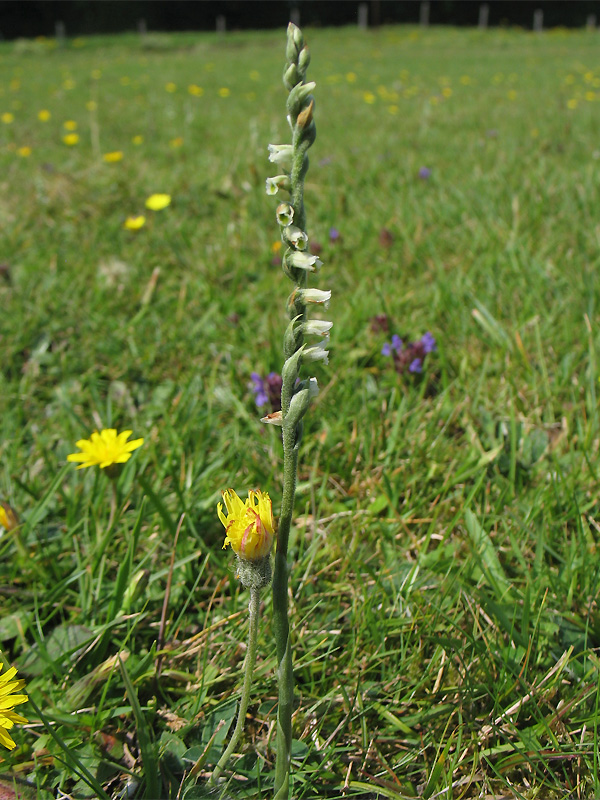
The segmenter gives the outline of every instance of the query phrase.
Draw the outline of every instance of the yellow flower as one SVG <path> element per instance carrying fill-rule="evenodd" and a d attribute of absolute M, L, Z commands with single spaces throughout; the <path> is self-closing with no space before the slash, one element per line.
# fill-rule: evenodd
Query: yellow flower
<path fill-rule="evenodd" d="M 51 118 L 51 114 L 49 110 L 45 109 L 43 109 L 38 112 L 38 119 L 43 122 L 47 122 Z"/>
<path fill-rule="evenodd" d="M 142 144 L 144 140 L 142 135 L 135 135 L 132 139 L 132 143 L 137 146 L 141 145 Z"/>
<path fill-rule="evenodd" d="M 182 137 L 177 137 L 169 141 L 169 143 L 171 148 L 175 149 L 182 146 L 184 142 L 184 141 Z"/>
<path fill-rule="evenodd" d="M 63 123 L 63 125 L 64 129 L 68 131 L 76 131 L 78 126 L 76 121 L 72 120 L 68 120 Z"/>
<path fill-rule="evenodd" d="M 8 503 L 0 501 L 0 525 L 7 531 L 11 531 L 19 525 L 19 520 L 17 514 Z"/>
<path fill-rule="evenodd" d="M 272 511 L 272 504 L 268 494 L 260 491 L 249 491 L 248 499 L 244 503 L 232 488 L 222 493 L 227 511 L 227 517 L 223 512 L 222 502 L 218 504 L 217 512 L 219 518 L 226 530 L 226 534 L 223 549 L 229 544 L 237 555 L 246 560 L 255 561 L 264 558 L 270 554 L 274 537 L 274 523 Z"/>
<path fill-rule="evenodd" d="M 146 217 L 142 215 L 135 216 L 128 216 L 123 225 L 126 230 L 135 231 L 139 230 L 144 226 L 146 221 Z"/>
<path fill-rule="evenodd" d="M 376 98 L 374 94 L 373 93 L 369 91 L 365 91 L 363 94 L 363 98 L 366 103 L 371 104 L 375 103 Z"/>
<path fill-rule="evenodd" d="M 63 136 L 63 141 L 65 145 L 72 146 L 78 144 L 79 140 L 79 135 L 76 133 L 70 133 Z"/>
<path fill-rule="evenodd" d="M 86 109 L 91 112 L 96 111 L 97 109 L 97 102 L 93 100 L 90 100 L 86 102 Z"/>
<path fill-rule="evenodd" d="M 88 440 L 83 439 L 76 442 L 76 446 L 83 452 L 69 454 L 66 459 L 71 462 L 82 462 L 76 469 L 97 465 L 102 469 L 117 464 L 125 463 L 131 456 L 131 452 L 143 444 L 143 438 L 127 442 L 127 440 L 133 431 L 124 431 L 118 435 L 116 429 L 105 429 L 100 432 L 95 431 Z"/>
<path fill-rule="evenodd" d="M 32 151 L 31 147 L 27 146 L 22 146 L 17 149 L 17 154 L 22 157 L 28 157 L 31 155 Z"/>
<path fill-rule="evenodd" d="M 173 82 L 168 82 L 165 86 L 166 91 L 170 93 L 174 93 L 176 91 L 177 87 L 175 83 Z"/>
<path fill-rule="evenodd" d="M 154 194 L 147 198 L 145 204 L 148 209 L 155 211 L 161 210 L 165 208 L 170 205 L 171 201 L 171 195 L 158 193 Z"/>
<path fill-rule="evenodd" d="M 188 87 L 188 93 L 194 96 L 200 97 L 204 94 L 204 90 L 203 88 L 199 86 L 194 84 L 190 84 Z"/>
<path fill-rule="evenodd" d="M 113 151 L 103 154 L 103 160 L 107 163 L 115 163 L 121 161 L 123 158 L 123 151 Z"/>
<path fill-rule="evenodd" d="M 8 732 L 15 723 L 28 723 L 27 719 L 14 712 L 14 707 L 19 704 L 26 702 L 28 698 L 26 694 L 15 694 L 18 690 L 22 689 L 25 684 L 25 680 L 13 680 L 17 671 L 14 667 L 10 667 L 4 674 L 0 674 L 0 744 L 10 750 L 16 747 L 15 743 Z"/>
<path fill-rule="evenodd" d="M 3 112 L 0 118 L 1 120 L 4 124 L 11 124 L 14 120 L 14 115 L 10 112 Z"/>
<path fill-rule="evenodd" d="M 230 96 L 230 89 L 226 87 L 223 87 L 218 90 L 219 97 L 226 98 Z"/>

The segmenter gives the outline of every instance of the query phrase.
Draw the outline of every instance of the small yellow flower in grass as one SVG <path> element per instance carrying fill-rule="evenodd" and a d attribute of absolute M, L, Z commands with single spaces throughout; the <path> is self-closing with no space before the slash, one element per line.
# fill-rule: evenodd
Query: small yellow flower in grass
<path fill-rule="evenodd" d="M 134 216 L 128 216 L 123 225 L 126 230 L 135 231 L 139 230 L 145 225 L 146 221 L 146 217 L 142 215 L 138 215 Z"/>
<path fill-rule="evenodd" d="M 86 102 L 86 109 L 91 112 L 96 111 L 98 106 L 97 107 L 97 102 L 93 100 L 90 100 Z"/>
<path fill-rule="evenodd" d="M 174 93 L 177 89 L 176 83 L 172 82 L 168 82 L 165 86 L 165 90 L 170 93 Z"/>
<path fill-rule="evenodd" d="M 366 90 L 363 94 L 363 98 L 366 103 L 371 104 L 375 103 L 376 99 L 375 95 L 371 92 Z"/>
<path fill-rule="evenodd" d="M 14 115 L 10 112 L 4 112 L 0 117 L 1 121 L 5 124 L 10 124 L 14 122 Z"/>
<path fill-rule="evenodd" d="M 232 488 L 222 492 L 227 513 L 227 517 L 223 512 L 222 502 L 218 504 L 217 512 L 220 520 L 226 529 L 226 535 L 223 548 L 230 544 L 235 553 L 241 558 L 250 561 L 254 561 L 265 558 L 271 551 L 273 543 L 275 529 L 272 511 L 272 504 L 268 494 L 260 491 L 249 491 L 249 497 L 244 503 Z"/>
<path fill-rule="evenodd" d="M 194 84 L 190 84 L 188 87 L 188 93 L 193 96 L 199 97 L 203 95 L 204 94 L 204 90 L 203 88 L 199 86 Z"/>
<path fill-rule="evenodd" d="M 50 121 L 51 115 L 50 111 L 46 109 L 43 109 L 38 112 L 38 120 L 44 122 Z"/>
<path fill-rule="evenodd" d="M 144 140 L 144 139 L 142 135 L 135 135 L 132 139 L 132 143 L 136 146 L 138 146 L 142 144 Z"/>
<path fill-rule="evenodd" d="M 78 125 L 76 121 L 72 120 L 68 120 L 63 123 L 63 128 L 68 131 L 73 131 L 77 130 Z"/>
<path fill-rule="evenodd" d="M 148 209 L 155 211 L 161 210 L 165 208 L 170 205 L 171 201 L 171 197 L 169 194 L 165 194 L 157 193 L 158 194 L 153 194 L 147 198 L 145 204 Z"/>
<path fill-rule="evenodd" d="M 104 153 L 102 157 L 104 162 L 109 163 L 114 163 L 118 162 L 122 160 L 124 155 L 122 151 L 110 151 L 112 152 Z"/>
<path fill-rule="evenodd" d="M 169 143 L 171 148 L 175 149 L 180 147 L 183 145 L 184 141 L 182 137 L 177 137 L 172 139 L 171 139 Z"/>
<path fill-rule="evenodd" d="M 75 443 L 81 452 L 67 455 L 67 460 L 71 462 L 83 462 L 78 465 L 77 469 L 93 466 L 98 466 L 102 469 L 127 462 L 131 456 L 131 452 L 143 444 L 143 438 L 126 442 L 132 432 L 127 430 L 117 434 L 116 429 L 105 429 L 100 432 L 95 431 L 88 440 L 82 439 Z"/>
<path fill-rule="evenodd" d="M 68 146 L 73 146 L 79 143 L 79 135 L 76 133 L 70 133 L 63 136 L 63 142 Z"/>
<path fill-rule="evenodd" d="M 19 521 L 17 513 L 11 507 L 7 502 L 0 501 L 0 526 L 4 528 L 6 531 L 10 531 L 14 529 L 19 525 Z"/>
<path fill-rule="evenodd" d="M 227 87 L 221 87 L 218 91 L 218 93 L 220 97 L 225 98 L 229 97 L 231 93 L 229 88 Z"/>
<path fill-rule="evenodd" d="M 28 157 L 31 155 L 32 151 L 31 147 L 27 146 L 22 146 L 17 149 L 17 154 L 21 157 Z"/>
<path fill-rule="evenodd" d="M 0 744 L 10 750 L 16 747 L 15 743 L 8 731 L 13 727 L 15 723 L 23 724 L 28 722 L 28 720 L 15 712 L 14 707 L 29 700 L 26 694 L 16 694 L 25 684 L 25 680 L 14 680 L 17 671 L 14 667 L 10 667 L 7 671 L 0 675 Z"/>

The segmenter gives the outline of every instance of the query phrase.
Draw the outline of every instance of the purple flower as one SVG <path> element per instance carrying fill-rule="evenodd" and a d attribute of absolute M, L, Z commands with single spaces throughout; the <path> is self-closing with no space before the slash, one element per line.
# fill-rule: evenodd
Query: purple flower
<path fill-rule="evenodd" d="M 255 402 L 257 407 L 260 408 L 268 403 L 268 396 L 264 381 L 258 373 L 252 372 L 250 377 L 252 381 L 251 388 L 255 395 Z"/>
<path fill-rule="evenodd" d="M 334 227 L 331 227 L 329 233 L 329 238 L 332 243 L 337 241 L 340 237 L 340 233 L 338 229 Z"/>
<path fill-rule="evenodd" d="M 409 364 L 409 372 L 414 373 L 422 373 L 422 358 L 416 358 Z"/>
<path fill-rule="evenodd" d="M 250 377 L 252 381 L 250 387 L 254 394 L 256 406 L 260 408 L 270 403 L 273 412 L 281 410 L 281 398 L 282 378 L 277 372 L 270 372 L 264 380 L 258 372 L 252 372 Z"/>
<path fill-rule="evenodd" d="M 394 334 L 392 337 L 392 341 L 384 343 L 381 351 L 382 355 L 387 356 L 392 355 L 394 351 L 399 354 L 402 351 L 403 345 L 402 339 L 398 335 Z"/>
<path fill-rule="evenodd" d="M 423 345 L 424 353 L 427 354 L 436 350 L 436 340 L 430 332 L 426 332 L 421 339 L 421 344 Z"/>
<path fill-rule="evenodd" d="M 393 334 L 391 343 L 387 342 L 383 345 L 381 352 L 383 356 L 388 356 L 392 355 L 393 351 L 399 354 L 402 350 L 403 346 L 403 341 L 398 335 Z"/>
<path fill-rule="evenodd" d="M 418 173 L 419 178 L 423 180 L 427 180 L 430 178 L 431 174 L 431 169 L 427 167 L 423 166 L 421 166 Z"/>

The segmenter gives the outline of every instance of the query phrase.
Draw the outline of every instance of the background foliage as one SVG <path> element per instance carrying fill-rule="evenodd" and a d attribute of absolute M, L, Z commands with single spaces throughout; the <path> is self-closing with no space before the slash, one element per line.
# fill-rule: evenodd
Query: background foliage
<path fill-rule="evenodd" d="M 309 232 L 325 263 L 317 284 L 334 292 L 331 367 L 317 367 L 321 394 L 306 421 L 295 529 L 291 545 L 293 638 L 296 650 L 295 797 L 587 797 L 598 792 L 598 410 L 597 406 L 598 190 L 600 67 L 593 33 L 547 34 L 391 28 L 379 32 L 309 31 L 318 128 L 306 193 Z M 28 679 L 30 726 L 14 733 L 20 747 L 1 761 L 2 782 L 38 796 L 203 796 L 204 778 L 216 760 L 234 713 L 248 598 L 239 588 L 215 509 L 222 488 L 263 488 L 279 501 L 281 454 L 277 432 L 258 425 L 249 374 L 280 370 L 287 280 L 272 260 L 278 232 L 264 187 L 267 142 L 287 141 L 281 74 L 285 36 L 264 33 L 75 39 L 60 48 L 45 40 L 2 45 L 0 111 L 1 497 L 21 515 L 22 527 L 0 538 L 0 640 L 4 659 Z M 267 597 L 247 745 L 231 789 L 235 797 L 269 795 L 275 696 L 270 601 Z M 118 480 L 118 513 L 109 525 L 111 492 L 105 475 L 65 464 L 76 440 L 111 425 L 146 438 Z M 393 333 L 415 340 L 429 330 L 439 342 L 421 376 L 398 375 L 380 349 Z M 173 203 L 161 212 L 146 211 L 143 201 L 154 192 L 169 193 Z M 140 231 L 124 230 L 127 215 L 147 216 Z M 64 143 L 74 122 L 77 144 Z"/>

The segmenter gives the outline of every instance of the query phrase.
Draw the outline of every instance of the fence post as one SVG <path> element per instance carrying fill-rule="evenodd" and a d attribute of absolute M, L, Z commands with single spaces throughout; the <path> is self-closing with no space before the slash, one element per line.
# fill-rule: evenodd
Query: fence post
<path fill-rule="evenodd" d="M 543 31 L 543 9 L 537 9 L 534 11 L 533 22 L 533 28 L 534 32 L 539 33 Z"/>
<path fill-rule="evenodd" d="M 485 3 L 479 6 L 478 29 L 487 29 L 488 25 L 489 15 L 489 4 Z"/>
<path fill-rule="evenodd" d="M 358 25 L 359 29 L 364 30 L 368 29 L 368 6 L 366 2 L 361 2 L 358 7 Z"/>
<path fill-rule="evenodd" d="M 419 23 L 421 27 L 428 27 L 429 23 L 430 8 L 430 4 L 429 0 L 422 0 L 420 7 L 419 19 Z"/>

